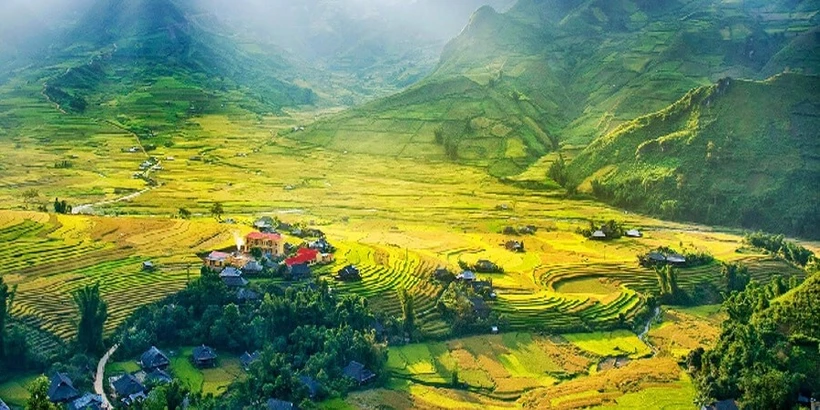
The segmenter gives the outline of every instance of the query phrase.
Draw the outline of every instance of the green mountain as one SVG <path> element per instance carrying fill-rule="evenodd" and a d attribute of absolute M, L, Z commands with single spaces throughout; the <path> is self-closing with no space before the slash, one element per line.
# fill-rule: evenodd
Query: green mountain
<path fill-rule="evenodd" d="M 112 120 L 141 135 L 150 136 L 174 129 L 192 115 L 213 112 L 229 112 L 233 109 L 263 114 L 278 111 L 285 107 L 316 103 L 317 99 L 313 90 L 295 85 L 298 80 L 299 67 L 292 64 L 275 49 L 264 51 L 249 51 L 236 43 L 213 16 L 192 12 L 186 1 L 156 0 L 99 0 L 60 38 L 50 47 L 47 53 L 20 75 L 26 82 L 43 82 L 43 94 L 65 112 Z"/>
<path fill-rule="evenodd" d="M 680 218 L 716 225 L 729 225 L 786 233 L 813 238 L 820 238 L 815 228 L 820 222 L 820 193 L 817 189 L 820 170 L 820 77 L 795 74 L 782 74 L 762 82 L 724 79 L 716 84 L 695 89 L 670 107 L 627 123 L 595 141 L 568 165 L 568 179 L 603 200 L 620 206 L 673 218 Z"/>
<path fill-rule="evenodd" d="M 817 73 L 814 27 L 818 26 L 818 5 L 812 1 L 732 2 L 713 0 L 520 0 L 510 11 L 500 14 L 487 6 L 477 11 L 461 34 L 447 45 L 435 73 L 403 93 L 366 105 L 321 123 L 300 138 L 331 148 L 440 160 L 445 158 L 487 168 L 494 176 L 510 176 L 521 172 L 544 155 L 556 149 L 575 150 L 632 119 L 668 106 L 692 89 L 728 77 L 762 79 L 788 68 L 796 72 Z"/>

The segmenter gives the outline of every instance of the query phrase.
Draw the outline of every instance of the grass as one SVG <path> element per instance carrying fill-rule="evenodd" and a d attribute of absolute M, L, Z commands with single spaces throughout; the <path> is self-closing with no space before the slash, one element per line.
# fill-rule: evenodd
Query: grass
<path fill-rule="evenodd" d="M 237 357 L 232 357 L 222 356 L 218 359 L 216 368 L 205 368 L 201 369 L 194 366 L 191 360 L 193 348 L 188 347 L 179 349 L 177 355 L 171 358 L 171 362 L 169 369 L 172 375 L 190 388 L 192 392 L 218 395 L 224 392 L 226 387 L 243 375 L 241 365 Z"/>
<path fill-rule="evenodd" d="M 688 410 L 693 408 L 693 403 L 696 396 L 696 390 L 691 380 L 686 374 L 682 374 L 681 380 L 668 386 L 658 387 L 650 387 L 638 392 L 628 393 L 614 400 L 614 403 L 594 408 L 601 410 L 619 410 L 644 409 L 649 408 L 663 410 Z"/>
<path fill-rule="evenodd" d="M 1 384 L 0 385 L 0 398 L 10 406 L 24 407 L 29 397 L 28 385 L 40 375 L 21 375 Z"/>
<path fill-rule="evenodd" d="M 633 358 L 643 357 L 651 353 L 650 348 L 639 339 L 634 333 L 623 330 L 609 332 L 600 332 L 573 334 L 564 334 L 562 336 L 583 350 L 605 357 L 610 356 L 627 356 Z"/>

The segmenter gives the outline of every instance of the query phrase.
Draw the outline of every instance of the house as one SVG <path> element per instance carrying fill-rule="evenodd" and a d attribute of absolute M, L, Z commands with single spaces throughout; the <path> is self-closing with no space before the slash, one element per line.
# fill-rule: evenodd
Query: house
<path fill-rule="evenodd" d="M 474 281 L 478 278 L 474 272 L 467 270 L 463 271 L 463 272 L 456 276 L 457 281 L 458 280 L 471 282 L 469 281 Z"/>
<path fill-rule="evenodd" d="M 245 253 L 251 253 L 251 249 L 260 249 L 264 255 L 272 258 L 280 256 L 284 253 L 284 242 L 282 236 L 277 233 L 271 233 L 253 232 L 245 236 L 245 242 L 241 249 Z"/>
<path fill-rule="evenodd" d="M 491 333 L 493 334 L 497 334 L 499 333 L 499 329 L 498 326 L 491 326 Z"/>
<path fill-rule="evenodd" d="M 518 235 L 519 233 L 515 228 L 508 226 L 502 230 L 502 234 L 512 236 Z"/>
<path fill-rule="evenodd" d="M 96 394 L 86 393 L 86 394 L 68 404 L 67 409 L 70 410 L 101 410 L 103 405 L 103 400 L 101 396 Z M 2 409 L 2 405 L 0 405 L 0 409 Z"/>
<path fill-rule="evenodd" d="M 275 399 L 269 399 L 266 405 L 266 409 L 271 410 L 295 410 L 296 408 L 293 403 Z"/>
<path fill-rule="evenodd" d="M 642 233 L 639 231 L 634 229 L 626 232 L 626 236 L 628 237 L 635 238 L 640 238 L 642 237 Z"/>
<path fill-rule="evenodd" d="M 162 385 L 172 383 L 173 379 L 168 373 L 162 370 L 158 369 L 154 369 L 154 370 L 145 374 L 143 380 L 140 382 L 145 383 L 149 383 L 155 385 Z"/>
<path fill-rule="evenodd" d="M 532 225 L 526 225 L 528 226 L 520 227 L 518 230 L 519 233 L 523 235 L 532 235 L 536 233 L 537 229 L 538 228 Z"/>
<path fill-rule="evenodd" d="M 685 264 L 686 260 L 684 256 L 677 254 L 671 254 L 666 256 L 666 261 L 672 264 Z"/>
<path fill-rule="evenodd" d="M 205 345 L 201 345 L 193 349 L 193 353 L 192 358 L 195 365 L 199 367 L 214 367 L 217 357 L 216 352 L 211 348 Z"/>
<path fill-rule="evenodd" d="M 725 400 L 716 402 L 702 407 L 701 410 L 738 410 L 739 408 L 736 401 L 731 399 L 729 400 Z"/>
<path fill-rule="evenodd" d="M 307 248 L 300 248 L 294 257 L 289 258 L 285 260 L 285 264 L 290 267 L 294 265 L 305 264 L 309 265 L 313 265 L 319 262 L 321 258 L 320 253 L 318 250 Z"/>
<path fill-rule="evenodd" d="M 521 253 L 525 252 L 525 250 L 523 242 L 519 241 L 509 241 L 505 243 L 505 248 L 510 251 L 514 252 Z"/>
<path fill-rule="evenodd" d="M 666 262 L 666 256 L 658 252 L 650 252 L 647 256 L 650 261 L 656 263 L 661 263 Z"/>
<path fill-rule="evenodd" d="M 488 260 L 479 260 L 473 268 L 478 272 L 489 273 L 496 272 L 500 272 L 500 267 L 494 263 Z"/>
<path fill-rule="evenodd" d="M 0 399 L 0 410 L 10 410 L 10 409 L 2 399 Z"/>
<path fill-rule="evenodd" d="M 146 261 L 142 263 L 142 270 L 148 272 L 154 271 L 155 267 L 154 263 L 151 261 Z"/>
<path fill-rule="evenodd" d="M 361 280 L 361 274 L 358 268 L 353 265 L 349 265 L 338 271 L 335 279 L 343 281 L 354 281 Z"/>
<path fill-rule="evenodd" d="M 258 274 L 263 272 L 264 268 L 262 264 L 258 260 L 251 259 L 242 267 L 242 271 L 251 274 Z"/>
<path fill-rule="evenodd" d="M 310 277 L 312 273 L 310 266 L 306 263 L 300 263 L 302 264 L 288 265 L 288 272 L 290 276 L 291 280 L 299 280 Z"/>
<path fill-rule="evenodd" d="M 490 311 L 490 307 L 486 303 L 483 298 L 479 297 L 471 297 L 469 299 L 473 307 L 473 311 L 478 318 L 486 319 L 485 318 L 489 317 Z"/>
<path fill-rule="evenodd" d="M 596 240 L 602 240 L 607 238 L 607 236 L 602 230 L 598 230 L 594 232 L 593 232 L 591 236 L 591 239 Z"/>
<path fill-rule="evenodd" d="M 220 273 L 219 277 L 221 278 L 234 277 L 241 277 L 243 272 L 236 268 L 232 267 L 228 267 L 224 268 Z"/>
<path fill-rule="evenodd" d="M 225 252 L 213 251 L 205 258 L 205 264 L 210 268 L 218 271 L 223 269 L 227 265 L 231 255 Z"/>
<path fill-rule="evenodd" d="M 80 395 L 76 388 L 74 388 L 73 383 L 64 373 L 56 372 L 50 380 L 50 386 L 47 394 L 50 401 L 54 403 L 67 403 L 75 399 L 80 397 Z"/>
<path fill-rule="evenodd" d="M 357 382 L 360 386 L 369 382 L 375 378 L 376 374 L 369 370 L 364 365 L 360 363 L 355 361 L 351 361 L 343 370 L 343 374 L 347 377 Z"/>
<path fill-rule="evenodd" d="M 168 367 L 170 363 L 169 359 L 164 353 L 154 346 L 152 346 L 149 350 L 145 352 L 141 355 L 139 363 L 142 369 L 148 371 L 155 369 L 164 369 Z"/>
<path fill-rule="evenodd" d="M 314 399 L 318 396 L 321 390 L 321 386 L 318 381 L 317 381 L 311 377 L 303 375 L 299 377 L 300 382 L 305 386 L 308 392 L 308 398 Z"/>
<path fill-rule="evenodd" d="M 261 295 L 254 291 L 246 288 L 242 288 L 237 291 L 237 300 L 240 302 L 250 302 L 257 301 L 261 299 Z"/>
<path fill-rule="evenodd" d="M 252 353 L 245 352 L 243 355 L 241 355 L 239 359 L 242 366 L 245 370 L 248 370 L 252 364 L 260 359 L 261 355 L 260 351 L 256 351 Z"/>
<path fill-rule="evenodd" d="M 240 276 L 229 276 L 227 277 L 222 277 L 221 280 L 227 287 L 232 288 L 243 288 L 249 284 L 248 280 Z"/>
<path fill-rule="evenodd" d="M 326 239 L 322 237 L 322 238 L 308 244 L 308 247 L 323 253 L 329 253 L 334 251 L 334 247 L 328 243 Z"/>
<path fill-rule="evenodd" d="M 111 380 L 111 387 L 116 397 L 122 402 L 127 405 L 144 400 L 146 396 L 145 387 L 133 374 L 126 374 Z"/>
<path fill-rule="evenodd" d="M 271 233 L 275 228 L 275 223 L 274 219 L 268 216 L 264 216 L 255 221 L 253 226 L 259 231 L 265 233 Z"/>

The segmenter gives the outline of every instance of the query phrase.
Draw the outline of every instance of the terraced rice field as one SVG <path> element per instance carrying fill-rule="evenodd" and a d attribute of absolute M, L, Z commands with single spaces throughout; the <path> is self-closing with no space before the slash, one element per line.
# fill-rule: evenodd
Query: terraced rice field
<path fill-rule="evenodd" d="M 229 229 L 216 223 L 175 220 L 151 220 L 128 218 L 104 218 L 1 211 L 0 216 L 0 239 L 4 244 L 0 249 L 0 257 L 9 261 L 4 272 L 4 280 L 11 285 L 18 286 L 12 312 L 15 318 L 34 328 L 43 330 L 64 339 L 72 337 L 75 331 L 75 308 L 71 299 L 71 293 L 82 286 L 99 282 L 104 297 L 108 304 L 109 321 L 105 324 L 107 330 L 113 329 L 139 306 L 158 300 L 184 287 L 188 279 L 198 277 L 201 262 L 194 254 L 233 243 L 231 230 L 240 229 L 235 227 Z M 141 263 L 149 259 L 159 265 L 159 269 L 153 272 L 141 272 Z"/>

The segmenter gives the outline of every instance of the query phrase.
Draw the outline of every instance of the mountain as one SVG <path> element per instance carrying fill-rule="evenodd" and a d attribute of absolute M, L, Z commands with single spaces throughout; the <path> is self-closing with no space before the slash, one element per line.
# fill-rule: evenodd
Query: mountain
<path fill-rule="evenodd" d="M 602 200 L 621 206 L 671 218 L 680 218 L 715 225 L 729 225 L 791 234 L 811 238 L 820 238 L 815 228 L 820 222 L 820 193 L 817 189 L 820 171 L 820 77 L 784 73 L 762 82 L 725 79 L 716 84 L 695 89 L 668 108 L 624 124 L 591 144 L 569 164 L 567 178 Z"/>
<path fill-rule="evenodd" d="M 403 93 L 365 105 L 319 124 L 302 138 L 322 146 L 370 152 L 376 147 L 388 144 L 387 154 L 439 160 L 448 159 L 487 168 L 491 174 L 502 177 L 518 174 L 548 153 L 560 149 L 572 153 L 625 122 L 668 106 L 692 89 L 728 77 L 762 79 L 786 69 L 811 74 L 818 70 L 815 28 L 818 24 L 818 5 L 812 1 L 728 2 L 713 0 L 521 0 L 505 14 L 486 6 L 476 12 L 460 35 L 445 47 L 436 71 Z"/>

